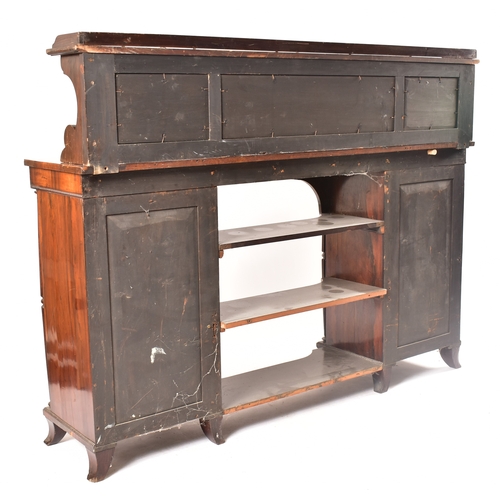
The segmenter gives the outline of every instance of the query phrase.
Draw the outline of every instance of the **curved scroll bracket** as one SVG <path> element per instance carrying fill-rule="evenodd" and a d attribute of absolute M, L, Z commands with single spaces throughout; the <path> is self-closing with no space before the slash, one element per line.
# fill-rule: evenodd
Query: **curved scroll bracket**
<path fill-rule="evenodd" d="M 82 69 L 83 63 L 82 54 L 75 54 L 61 57 L 61 66 L 64 74 L 68 76 L 72 82 L 75 90 L 77 102 L 77 121 L 76 125 L 68 125 L 65 130 L 64 137 L 64 142 L 65 146 L 61 154 L 61 162 L 77 164 L 83 165 L 88 163 L 88 154 L 84 146 L 83 135 L 82 131 L 85 129 L 84 119 L 85 121 L 84 108 L 84 81 Z"/>

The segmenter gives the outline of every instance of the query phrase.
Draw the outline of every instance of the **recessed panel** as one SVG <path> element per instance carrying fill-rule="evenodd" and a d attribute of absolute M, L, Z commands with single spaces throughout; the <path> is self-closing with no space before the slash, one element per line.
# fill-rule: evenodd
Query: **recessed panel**
<path fill-rule="evenodd" d="M 405 78 L 405 130 L 456 128 L 457 119 L 458 93 L 458 78 L 418 77 L 416 78 Z"/>
<path fill-rule="evenodd" d="M 335 76 L 246 75 L 222 75 L 222 90 L 223 138 L 228 139 L 364 133 L 393 131 L 394 127 L 395 85 L 393 77 Z"/>
<path fill-rule="evenodd" d="M 118 143 L 122 144 L 141 143 L 161 143 L 177 141 L 192 141 L 208 139 L 208 75 L 153 74 L 116 74 L 116 92 L 118 135 Z"/>
<path fill-rule="evenodd" d="M 450 316 L 451 258 L 451 235 L 450 231 L 452 210 L 452 181 L 448 180 L 401 185 L 400 189 L 400 210 L 399 299 L 399 330 L 398 347 L 441 335 L 449 332 Z"/>

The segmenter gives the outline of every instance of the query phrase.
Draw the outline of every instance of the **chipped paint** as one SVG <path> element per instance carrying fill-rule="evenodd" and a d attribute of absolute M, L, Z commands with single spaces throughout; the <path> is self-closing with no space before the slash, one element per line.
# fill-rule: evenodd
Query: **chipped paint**
<path fill-rule="evenodd" d="M 166 355 L 166 353 L 163 348 L 157 347 L 153 347 L 151 350 L 151 355 L 150 357 L 152 365 L 155 361 L 156 355 L 161 354 Z"/>

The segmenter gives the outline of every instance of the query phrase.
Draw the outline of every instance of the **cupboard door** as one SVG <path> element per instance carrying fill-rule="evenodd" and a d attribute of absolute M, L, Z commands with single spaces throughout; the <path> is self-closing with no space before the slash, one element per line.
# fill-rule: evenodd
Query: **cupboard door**
<path fill-rule="evenodd" d="M 142 431 L 171 426 L 185 421 L 204 417 L 217 412 L 220 392 L 218 344 L 218 264 L 215 189 L 203 189 L 146 195 L 119 196 L 105 199 L 101 207 L 104 212 L 102 231 L 106 233 L 106 247 L 98 250 L 107 257 L 109 300 L 109 338 L 104 339 L 110 348 L 105 358 L 96 361 L 113 366 L 104 385 L 112 387 L 113 425 L 109 425 L 110 415 L 106 420 L 107 428 L 121 429 L 126 435 L 135 435 L 138 422 Z"/>
<path fill-rule="evenodd" d="M 385 315 L 386 346 L 385 361 L 389 363 L 428 351 L 457 344 L 459 340 L 459 330 L 463 210 L 463 165 L 429 169 L 423 168 L 388 173 L 389 188 L 385 214 L 386 232 L 385 286 L 388 290 Z"/>

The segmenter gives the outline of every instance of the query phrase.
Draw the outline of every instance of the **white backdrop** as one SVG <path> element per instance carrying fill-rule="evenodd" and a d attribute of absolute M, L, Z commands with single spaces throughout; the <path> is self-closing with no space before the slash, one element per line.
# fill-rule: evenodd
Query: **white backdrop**
<path fill-rule="evenodd" d="M 462 492 L 461 498 L 493 498 L 498 492 L 499 398 L 494 367 L 498 358 L 499 334 L 494 287 L 500 277 L 493 244 L 498 152 L 495 156 L 494 120 L 499 116 L 497 62 L 493 53 L 494 16 L 485 0 L 474 2 L 429 1 L 411 2 L 337 2 L 204 1 L 80 2 L 46 1 L 18 2 L 2 15 L 0 36 L 3 46 L 1 80 L 2 179 L 1 210 L 1 361 L 3 450 L 4 460 L 0 490 L 2 498 L 25 498 L 27 492 L 46 493 L 53 498 L 127 498 L 185 495 L 189 498 L 310 498 L 317 494 L 355 498 L 448 498 Z M 62 149 L 64 127 L 76 121 L 76 103 L 72 85 L 60 69 L 59 58 L 45 55 L 57 35 L 78 31 L 100 31 L 311 40 L 318 41 L 475 48 L 481 63 L 476 67 L 475 147 L 468 150 L 463 270 L 461 370 L 447 368 L 435 352 L 400 363 L 394 370 L 392 386 L 384 396 L 372 392 L 371 379 L 360 379 L 227 417 L 224 424 L 226 444 L 216 447 L 204 437 L 196 423 L 118 445 L 109 477 L 99 485 L 86 482 L 88 464 L 85 448 L 71 438 L 49 448 L 42 443 L 47 431 L 42 409 L 48 402 L 39 293 L 35 194 L 31 191 L 24 158 L 57 162 Z M 244 250 L 228 254 L 221 262 L 221 297 L 229 298 L 315 281 L 319 275 L 319 243 L 314 240 L 290 244 L 290 260 L 279 259 L 271 250 L 264 255 Z M 264 364 L 309 354 L 319 336 L 320 312 L 270 322 L 261 328 L 245 327 L 224 333 L 222 351 L 225 376 Z M 302 183 L 220 189 L 220 225 L 224 227 L 313 215 L 317 209 L 315 197 Z M 259 275 L 251 263 L 256 259 L 265 266 Z"/>

